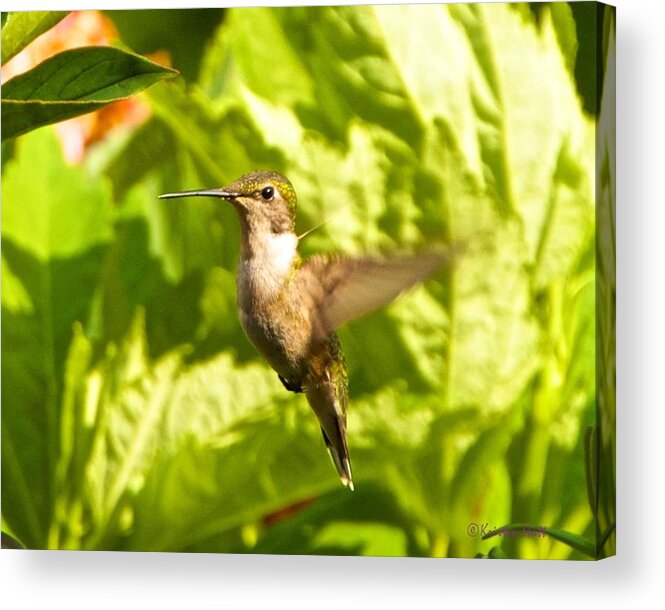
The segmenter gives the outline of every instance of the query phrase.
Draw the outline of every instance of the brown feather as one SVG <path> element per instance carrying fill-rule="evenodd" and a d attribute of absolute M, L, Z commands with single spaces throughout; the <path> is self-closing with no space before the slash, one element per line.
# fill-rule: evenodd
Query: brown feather
<path fill-rule="evenodd" d="M 450 250 L 440 250 L 413 255 L 399 256 L 388 258 L 350 258 L 338 257 L 330 258 L 320 255 L 316 255 L 308 259 L 303 265 L 303 269 L 311 272 L 298 274 L 302 281 L 309 283 L 308 289 L 314 298 L 316 313 L 313 320 L 312 337 L 314 343 L 323 339 L 330 333 L 347 323 L 370 313 L 388 304 L 405 291 L 428 277 L 451 260 Z"/>

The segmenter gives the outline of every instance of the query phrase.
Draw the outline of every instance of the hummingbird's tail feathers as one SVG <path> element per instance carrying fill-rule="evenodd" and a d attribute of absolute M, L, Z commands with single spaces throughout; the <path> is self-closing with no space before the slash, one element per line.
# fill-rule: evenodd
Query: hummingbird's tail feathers
<path fill-rule="evenodd" d="M 354 490 L 349 453 L 346 437 L 346 388 L 343 384 L 341 379 L 335 379 L 334 374 L 332 379 L 306 386 L 306 396 L 319 421 L 324 441 L 343 485 Z"/>
<path fill-rule="evenodd" d="M 353 491 L 354 487 L 351 470 L 350 461 L 348 455 L 348 448 L 346 444 L 345 434 L 340 435 L 343 442 L 343 450 L 347 456 L 342 457 L 343 453 L 340 453 L 339 448 L 332 444 L 323 427 L 321 429 L 326 446 L 339 475 L 341 481 L 343 485 Z"/>

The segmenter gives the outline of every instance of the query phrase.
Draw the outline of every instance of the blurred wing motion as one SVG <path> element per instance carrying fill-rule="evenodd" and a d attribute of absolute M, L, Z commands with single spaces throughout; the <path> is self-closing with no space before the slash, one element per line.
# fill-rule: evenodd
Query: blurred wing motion
<path fill-rule="evenodd" d="M 386 305 L 415 284 L 424 280 L 442 266 L 451 262 L 452 254 L 450 250 L 428 252 L 411 256 L 402 256 L 384 259 L 360 258 L 328 258 L 316 255 L 307 260 L 304 265 L 314 273 L 301 275 L 314 279 L 321 285 L 312 288 L 311 294 L 315 297 L 317 315 L 313 325 L 313 338 L 315 342 L 324 338 L 331 332 L 347 323 Z"/>

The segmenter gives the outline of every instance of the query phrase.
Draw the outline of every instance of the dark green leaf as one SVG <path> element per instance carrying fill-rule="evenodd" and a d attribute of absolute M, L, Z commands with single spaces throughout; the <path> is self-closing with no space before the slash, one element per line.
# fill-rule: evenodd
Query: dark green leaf
<path fill-rule="evenodd" d="M 85 47 L 62 52 L 46 60 L 31 70 L 8 81 L 2 88 L 2 139 L 11 138 L 41 126 L 70 118 L 96 110 L 108 103 L 129 97 L 162 79 L 177 75 L 176 71 L 159 65 L 140 56 L 113 47 Z"/>

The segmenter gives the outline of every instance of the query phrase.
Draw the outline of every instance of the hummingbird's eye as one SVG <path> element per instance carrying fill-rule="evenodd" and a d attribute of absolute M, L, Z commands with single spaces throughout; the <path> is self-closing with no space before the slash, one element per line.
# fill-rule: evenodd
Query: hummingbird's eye
<path fill-rule="evenodd" d="M 274 188 L 271 186 L 267 186 L 262 189 L 261 194 L 262 198 L 267 201 L 271 200 L 273 198 L 274 194 Z"/>

